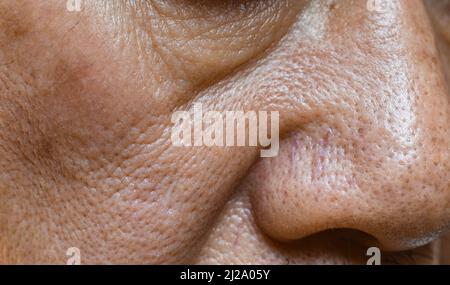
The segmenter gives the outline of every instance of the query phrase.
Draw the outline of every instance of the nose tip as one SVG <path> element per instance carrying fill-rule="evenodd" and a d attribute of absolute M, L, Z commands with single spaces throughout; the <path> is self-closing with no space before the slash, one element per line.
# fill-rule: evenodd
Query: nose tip
<path fill-rule="evenodd" d="M 426 159 L 399 162 L 394 159 L 384 159 L 365 146 L 361 146 L 368 156 L 355 154 L 350 152 L 361 153 L 356 143 L 351 151 L 340 146 L 340 139 L 328 130 L 321 130 L 314 133 L 297 132 L 281 142 L 279 157 L 260 160 L 253 168 L 246 181 L 249 188 L 254 216 L 257 223 L 263 231 L 273 238 L 282 241 L 298 240 L 311 235 L 332 229 L 350 229 L 365 233 L 375 238 L 384 249 L 401 250 L 413 248 L 429 243 L 448 227 L 450 215 L 449 207 L 450 203 L 449 165 L 436 156 L 430 161 Z"/>

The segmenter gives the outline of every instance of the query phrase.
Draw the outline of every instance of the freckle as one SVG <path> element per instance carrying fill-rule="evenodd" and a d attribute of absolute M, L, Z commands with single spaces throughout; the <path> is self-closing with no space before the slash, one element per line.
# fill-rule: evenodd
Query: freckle
<path fill-rule="evenodd" d="M 437 58 L 433 56 L 432 58 L 432 62 L 433 66 L 437 65 L 438 63 L 438 59 Z"/>
<path fill-rule="evenodd" d="M 29 29 L 23 25 L 17 25 L 13 31 L 14 32 L 12 32 L 15 38 L 19 38 L 25 36 L 29 31 Z"/>
<path fill-rule="evenodd" d="M 363 137 L 365 132 L 364 128 L 359 128 L 358 130 L 358 134 L 362 137 Z"/>
<path fill-rule="evenodd" d="M 329 7 L 330 11 L 334 11 L 337 7 L 337 4 L 333 2 L 334 3 L 331 3 Z"/>
<path fill-rule="evenodd" d="M 236 235 L 234 240 L 233 243 L 234 246 L 237 246 L 239 242 L 239 235 Z"/>

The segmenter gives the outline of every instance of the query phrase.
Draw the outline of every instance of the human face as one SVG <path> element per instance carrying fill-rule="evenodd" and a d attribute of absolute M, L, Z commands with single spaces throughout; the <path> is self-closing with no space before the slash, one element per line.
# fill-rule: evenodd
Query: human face
<path fill-rule="evenodd" d="M 0 8 L 0 263 L 65 263 L 67 248 L 79 247 L 83 263 L 192 264 L 327 264 L 366 263 L 366 249 L 372 246 L 381 248 L 383 261 L 391 263 L 434 263 L 445 260 L 446 243 L 440 238 L 450 227 L 450 109 L 448 84 L 450 77 L 450 0 L 401 0 L 386 8 L 359 0 L 80 0 L 81 8 L 61 0 L 2 0 Z M 279 151 L 275 157 L 260 157 L 261 147 L 175 146 L 171 138 L 174 112 L 192 111 L 200 103 L 205 111 L 270 111 L 279 113 Z"/>

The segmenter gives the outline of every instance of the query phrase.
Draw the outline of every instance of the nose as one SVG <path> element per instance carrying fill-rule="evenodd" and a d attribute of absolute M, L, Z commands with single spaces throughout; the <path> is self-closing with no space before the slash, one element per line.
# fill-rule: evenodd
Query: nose
<path fill-rule="evenodd" d="M 272 66 L 269 88 L 265 89 L 265 100 L 271 100 L 271 106 L 279 106 L 282 137 L 279 155 L 273 158 L 262 158 L 254 166 L 244 183 L 249 190 L 254 217 L 260 228 L 271 237 L 284 241 L 295 240 L 330 229 L 352 229 L 372 235 L 383 248 L 399 250 L 427 244 L 450 226 L 450 109 L 448 91 L 440 63 L 432 28 L 422 2 L 418 0 L 398 1 L 396 6 L 377 11 L 366 5 L 366 1 L 314 1 L 305 9 L 292 30 L 265 64 Z M 326 10 L 319 5 L 328 3 Z"/>

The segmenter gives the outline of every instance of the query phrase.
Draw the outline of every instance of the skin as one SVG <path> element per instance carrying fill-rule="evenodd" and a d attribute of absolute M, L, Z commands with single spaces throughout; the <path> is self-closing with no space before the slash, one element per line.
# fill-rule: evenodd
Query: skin
<path fill-rule="evenodd" d="M 367 247 L 380 246 L 385 263 L 437 263 L 446 261 L 447 239 L 439 239 L 450 228 L 450 98 L 448 89 L 450 48 L 448 18 L 438 1 L 400 0 L 398 8 L 381 13 L 367 10 L 365 1 L 232 0 L 226 1 L 183 0 L 83 1 L 82 12 L 67 12 L 64 1 L 6 0 L 0 2 L 0 208 L 0 263 L 15 264 L 44 263 L 65 264 L 67 248 L 79 247 L 83 264 L 192 264 L 324 264 L 365 263 Z M 258 147 L 174 147 L 171 142 L 171 116 L 175 111 L 192 110 L 194 103 L 202 103 L 205 110 L 268 110 L 280 112 L 280 153 L 275 158 L 260 158 Z"/>

